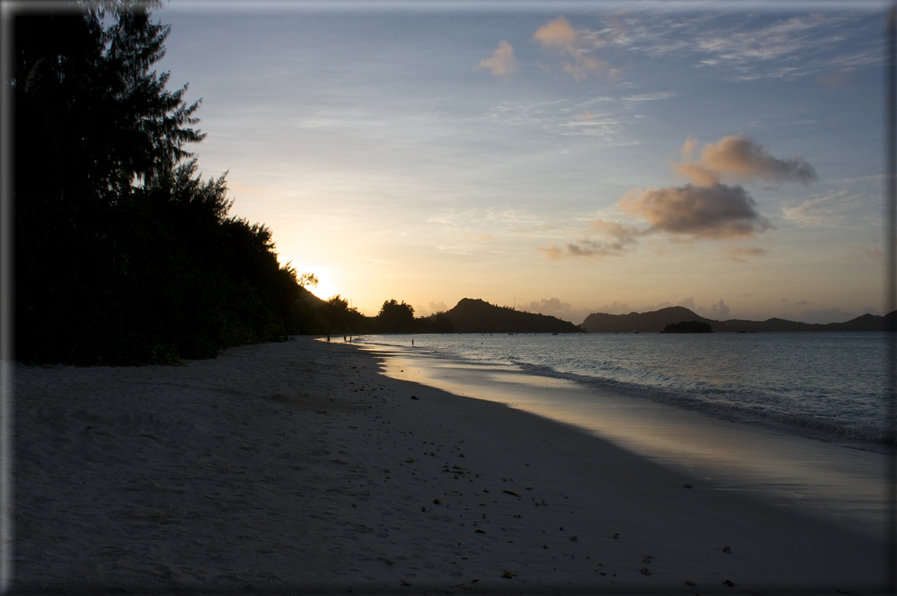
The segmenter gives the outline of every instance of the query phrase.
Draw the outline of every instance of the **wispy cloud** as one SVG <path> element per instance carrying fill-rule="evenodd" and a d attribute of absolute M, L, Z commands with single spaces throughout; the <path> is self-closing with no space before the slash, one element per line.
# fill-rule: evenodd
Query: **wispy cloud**
<path fill-rule="evenodd" d="M 508 208 L 502 209 L 483 209 L 474 208 L 462 211 L 451 209 L 436 213 L 427 218 L 426 222 L 432 226 L 431 237 L 437 238 L 437 247 L 440 251 L 461 254 L 470 254 L 488 247 L 492 250 L 499 251 L 503 250 L 501 241 L 517 238 L 543 237 L 558 233 L 555 224 L 540 215 L 521 209 Z"/>
<path fill-rule="evenodd" d="M 615 110 L 614 103 L 622 100 L 606 97 L 601 97 L 583 102 L 573 102 L 566 100 L 530 103 L 519 103 L 503 102 L 486 111 L 486 117 L 495 124 L 517 127 L 536 127 L 550 134 L 561 136 L 589 136 L 609 147 L 640 145 L 639 141 L 626 134 L 627 125 L 632 122 L 633 116 Z"/>
<path fill-rule="evenodd" d="M 582 257 L 596 259 L 600 260 L 606 257 L 613 256 L 620 256 L 628 245 L 635 241 L 631 239 L 626 239 L 604 242 L 588 239 L 577 242 L 564 243 L 559 246 L 557 244 L 539 248 L 550 260 L 555 260 L 567 257 Z"/>
<path fill-rule="evenodd" d="M 553 298 L 540 300 L 518 305 L 518 309 L 527 312 L 532 312 L 552 316 L 578 324 L 582 322 L 586 317 L 594 311 L 586 308 L 576 308 L 571 303 L 562 302 L 559 298 L 551 297 Z"/>
<path fill-rule="evenodd" d="M 801 227 L 808 228 L 839 227 L 846 225 L 848 220 L 847 214 L 863 206 L 866 202 L 862 194 L 851 194 L 845 190 L 837 190 L 820 197 L 808 199 L 793 207 L 787 207 L 783 209 L 783 217 Z"/>
<path fill-rule="evenodd" d="M 539 43 L 543 49 L 561 52 L 569 59 L 561 64 L 562 71 L 571 75 L 575 80 L 582 80 L 595 73 L 604 73 L 610 76 L 615 76 L 618 71 L 612 68 L 610 64 L 594 55 L 594 50 L 602 45 L 604 41 L 598 32 L 585 29 L 581 30 L 574 29 L 570 22 L 562 15 L 541 27 L 534 33 L 533 39 Z"/>
<path fill-rule="evenodd" d="M 539 248 L 548 258 L 554 260 L 566 257 L 586 257 L 600 260 L 606 257 L 623 255 L 627 247 L 638 244 L 638 237 L 650 232 L 650 230 L 640 230 L 634 227 L 600 219 L 595 219 L 590 224 L 588 233 L 597 233 L 605 239 L 600 241 L 587 238 L 579 241 Z"/>
<path fill-rule="evenodd" d="M 883 257 L 882 244 L 876 239 L 865 244 L 860 244 L 852 246 L 850 251 L 847 256 L 847 259 L 853 261 L 859 261 L 870 260 L 880 262 Z"/>
<path fill-rule="evenodd" d="M 577 114 L 573 118 L 557 124 L 559 134 L 567 136 L 593 136 L 602 137 L 609 140 L 616 137 L 622 129 L 622 123 L 620 119 L 608 113 L 594 113 L 588 110 L 585 110 Z"/>
<path fill-rule="evenodd" d="M 475 68 L 488 70 L 495 76 L 506 80 L 510 78 L 518 69 L 517 61 L 514 54 L 514 49 L 510 43 L 505 40 L 501 40 L 491 56 L 482 60 Z"/>
<path fill-rule="evenodd" d="M 606 45 L 628 52 L 642 53 L 655 58 L 670 56 L 692 59 L 695 67 L 719 69 L 722 76 L 734 80 L 746 81 L 781 78 L 790 79 L 880 65 L 882 58 L 878 38 L 869 34 L 870 16 L 820 13 L 791 16 L 740 15 L 736 18 L 726 13 L 695 15 L 667 12 L 651 16 L 641 12 L 615 15 L 614 35 L 601 37 Z M 848 54 L 842 50 L 848 41 L 854 43 Z M 588 38 L 593 31 L 580 31 L 580 37 Z"/>
<path fill-rule="evenodd" d="M 769 251 L 765 248 L 754 246 L 740 246 L 729 244 L 722 250 L 724 255 L 731 260 L 743 263 L 747 260 L 743 257 L 758 257 L 765 256 Z"/>
<path fill-rule="evenodd" d="M 626 96 L 621 99 L 625 102 L 640 102 L 655 101 L 667 99 L 677 96 L 676 92 L 652 92 L 648 93 Z"/>
<path fill-rule="evenodd" d="M 437 313 L 448 311 L 451 308 L 442 301 L 435 302 L 430 300 L 426 306 L 420 305 L 415 305 L 415 316 L 424 317 Z"/>

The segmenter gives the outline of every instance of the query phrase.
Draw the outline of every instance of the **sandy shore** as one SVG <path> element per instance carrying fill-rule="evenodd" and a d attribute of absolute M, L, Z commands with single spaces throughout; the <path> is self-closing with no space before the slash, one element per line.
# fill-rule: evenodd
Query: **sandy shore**
<path fill-rule="evenodd" d="M 291 342 L 231 349 L 214 361 L 192 361 L 181 367 L 96 368 L 16 366 L 15 586 L 18 591 L 119 589 L 129 591 L 201 589 L 262 592 L 482 592 L 547 593 L 604 592 L 692 594 L 760 594 L 792 589 L 807 593 L 883 594 L 884 550 L 876 538 L 711 486 L 684 487 L 693 480 L 576 429 L 496 403 L 457 396 L 425 386 L 384 376 L 375 356 L 341 343 L 327 344 L 302 338 Z"/>

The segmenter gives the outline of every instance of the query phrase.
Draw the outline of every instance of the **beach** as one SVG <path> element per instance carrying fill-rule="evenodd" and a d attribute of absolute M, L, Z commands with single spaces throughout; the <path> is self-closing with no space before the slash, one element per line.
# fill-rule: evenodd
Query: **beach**
<path fill-rule="evenodd" d="M 231 348 L 214 360 L 187 361 L 184 366 L 106 367 L 16 366 L 15 515 L 14 588 L 23 592 L 57 590 L 180 591 L 414 593 L 582 593 L 758 594 L 779 592 L 884 594 L 885 556 L 881 535 L 807 514 L 793 504 L 774 504 L 659 463 L 578 428 L 496 402 L 459 395 L 402 378 L 377 354 L 340 341 L 328 343 L 300 336 L 289 342 Z"/>

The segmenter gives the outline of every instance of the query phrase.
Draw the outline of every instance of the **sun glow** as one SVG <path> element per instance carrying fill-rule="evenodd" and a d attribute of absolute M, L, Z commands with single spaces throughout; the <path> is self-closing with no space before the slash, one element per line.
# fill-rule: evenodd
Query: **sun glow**
<path fill-rule="evenodd" d="M 336 294 L 340 294 L 344 293 L 337 282 L 338 276 L 335 272 L 334 268 L 317 264 L 302 264 L 295 267 L 299 276 L 303 273 L 312 273 L 317 277 L 318 281 L 317 286 L 307 286 L 307 289 L 320 298 L 326 300 Z"/>

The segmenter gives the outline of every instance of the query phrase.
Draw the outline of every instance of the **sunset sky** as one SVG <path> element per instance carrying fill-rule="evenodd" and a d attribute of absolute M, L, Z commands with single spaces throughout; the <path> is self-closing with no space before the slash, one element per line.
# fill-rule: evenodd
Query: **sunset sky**
<path fill-rule="evenodd" d="M 538 2 L 209 3 L 174 0 L 153 16 L 171 26 L 166 58 L 156 67 L 171 71 L 170 89 L 189 82 L 187 101 L 204 100 L 198 114 L 207 139 L 195 148 L 205 178 L 226 172 L 234 214 L 269 226 L 282 262 L 321 278 L 315 293 L 325 299 L 339 292 L 366 314 L 375 315 L 385 299 L 405 300 L 421 315 L 449 308 L 465 296 L 581 322 L 591 312 L 624 313 L 680 304 L 712 319 L 785 317 L 810 322 L 842 321 L 867 312 L 882 314 L 883 20 L 886 3 L 628 3 Z"/>

